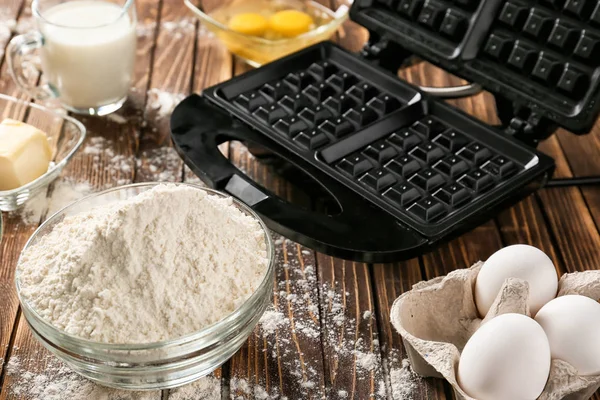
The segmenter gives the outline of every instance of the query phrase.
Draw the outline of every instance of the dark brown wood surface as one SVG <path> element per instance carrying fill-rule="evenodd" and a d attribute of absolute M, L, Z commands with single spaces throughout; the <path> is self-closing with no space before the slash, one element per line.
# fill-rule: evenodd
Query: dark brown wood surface
<path fill-rule="evenodd" d="M 559 272 L 588 270 L 600 268 L 600 187 L 595 187 L 546 188 L 462 236 L 419 258 L 394 264 L 365 264 L 346 261 L 315 252 L 282 237 L 275 236 L 277 264 L 272 308 L 268 311 L 281 318 L 273 330 L 257 327 L 239 352 L 214 374 L 216 389 L 224 398 L 247 399 L 449 399 L 454 397 L 451 388 L 443 380 L 412 378 L 412 385 L 400 387 L 398 377 L 411 373 L 402 365 L 406 355 L 401 339 L 389 323 L 390 307 L 395 299 L 417 282 L 446 274 L 454 269 L 467 267 L 508 244 L 527 243 L 541 248 L 552 258 Z M 62 175 L 76 181 L 87 182 L 96 190 L 128 183 L 160 180 L 200 182 L 175 154 L 169 138 L 168 119 L 157 110 L 155 95 L 164 93 L 176 99 L 227 79 L 249 69 L 236 59 L 196 21 L 180 0 L 138 0 L 139 44 L 134 86 L 126 106 L 112 118 L 79 118 L 88 127 L 89 139 L 104 138 L 104 147 L 98 156 L 80 151 Z M 15 267 L 20 251 L 40 221 L 27 224 L 18 213 L 4 213 L 4 235 L 0 244 L 0 399 L 26 399 L 32 397 L 17 391 L 19 377 L 7 372 L 6 365 L 18 358 L 27 372 L 52 374 L 49 355 L 33 338 L 20 312 L 13 283 Z M 558 177 L 600 175 L 600 127 L 599 123 L 590 135 L 580 137 L 561 131 L 540 145 L 540 149 L 556 159 Z M 278 176 L 271 167 L 255 159 L 241 143 L 232 142 L 222 146 L 222 150 L 241 170 L 279 195 L 299 203 L 309 203 L 308 195 Z M 426 63 L 400 71 L 400 76 L 414 83 L 441 86 L 460 83 L 458 79 Z M 9 37 L 1 34 L 16 19 L 25 26 L 31 19 L 29 1 L 5 0 L 0 7 L 0 49 L 5 48 Z M 452 103 L 487 123 L 498 123 L 492 95 L 482 94 Z M 352 51 L 358 50 L 367 37 L 363 29 L 348 22 L 333 39 Z M 8 73 L 6 59 L 0 51 L 0 92 L 26 98 L 15 86 Z M 156 393 L 156 398 L 168 399 L 171 392 Z"/>

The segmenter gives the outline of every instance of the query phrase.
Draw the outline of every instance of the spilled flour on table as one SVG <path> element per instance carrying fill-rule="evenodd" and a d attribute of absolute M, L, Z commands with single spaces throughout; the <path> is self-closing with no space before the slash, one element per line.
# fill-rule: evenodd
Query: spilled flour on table
<path fill-rule="evenodd" d="M 148 91 L 148 106 L 158 120 L 164 119 L 170 116 L 177 104 L 185 98 L 185 94 L 177 94 L 168 92 L 155 88 Z"/>
<path fill-rule="evenodd" d="M 255 377 L 236 377 L 231 386 L 231 399 L 246 399 L 252 396 L 257 399 L 284 400 L 286 394 L 290 399 L 316 398 L 324 394 L 329 399 L 349 399 L 353 396 L 347 389 L 333 390 L 323 388 L 322 363 L 306 353 L 299 354 L 296 343 L 300 344 L 300 351 L 308 352 L 313 346 L 318 349 L 324 346 L 329 358 L 328 363 L 335 368 L 328 373 L 337 375 L 356 364 L 356 384 L 362 387 L 370 387 L 372 378 L 375 385 L 371 399 L 388 399 L 388 392 L 383 374 L 379 343 L 377 338 L 357 337 L 357 331 L 376 322 L 371 311 L 363 311 L 356 317 L 345 307 L 356 302 L 354 293 L 346 292 L 340 282 L 319 283 L 313 252 L 302 247 L 278 235 L 273 235 L 277 268 L 277 280 L 274 292 L 274 304 L 267 309 L 250 341 L 266 354 L 269 364 L 278 365 L 287 381 L 283 387 L 291 388 L 289 393 L 282 393 L 277 384 L 266 385 L 264 381 Z"/>
<path fill-rule="evenodd" d="M 31 225 L 40 223 L 42 218 L 46 219 L 69 204 L 94 192 L 103 190 L 131 183 L 134 177 L 134 168 L 143 168 L 152 174 L 144 179 L 146 180 L 165 182 L 181 182 L 181 159 L 174 148 L 166 146 L 144 151 L 137 157 L 118 154 L 113 150 L 116 145 L 113 140 L 99 136 L 89 138 L 82 148 L 81 153 L 91 158 L 91 164 L 94 174 L 101 175 L 106 183 L 100 187 L 93 187 L 90 182 L 77 180 L 69 177 L 59 178 L 53 182 L 49 192 L 44 190 L 27 201 L 19 210 L 12 212 L 10 216 L 20 216 L 24 223 Z M 194 176 L 187 182 L 194 183 L 200 183 L 199 179 Z"/>
<path fill-rule="evenodd" d="M 103 387 L 79 376 L 50 354 L 46 354 L 45 360 L 23 360 L 18 356 L 12 356 L 6 368 L 7 376 L 10 381 L 9 388 L 9 394 L 30 400 L 139 400 L 160 400 L 161 396 L 160 391 L 143 392 L 127 391 Z M 30 364 L 44 365 L 43 373 L 34 371 Z"/>
<path fill-rule="evenodd" d="M 373 371 L 380 365 L 380 361 L 377 356 L 373 353 L 365 353 L 359 350 L 355 350 L 353 353 L 356 358 L 356 362 L 357 366 L 365 371 L 369 372 Z"/>
<path fill-rule="evenodd" d="M 417 380 L 420 379 L 412 370 L 408 359 L 404 359 L 402 362 L 402 368 L 396 368 L 391 370 L 390 373 L 392 396 L 394 400 L 407 400 L 413 398 L 413 394 L 417 389 Z"/>
<path fill-rule="evenodd" d="M 397 349 L 393 349 L 390 353 L 388 359 L 384 360 L 388 368 L 390 380 L 388 390 L 391 394 L 391 400 L 411 400 L 418 394 L 419 382 L 423 379 L 413 371 L 408 359 L 402 359 L 400 353 Z"/>
<path fill-rule="evenodd" d="M 93 165 L 96 170 L 100 170 L 109 177 L 112 182 L 111 187 L 130 183 L 133 178 L 133 167 L 143 168 L 151 173 L 150 180 L 165 182 L 177 182 L 181 181 L 181 167 L 182 163 L 181 159 L 174 148 L 166 146 L 160 147 L 154 149 L 142 151 L 137 158 L 133 156 L 116 155 L 112 149 L 114 145 L 113 141 L 100 137 L 95 137 L 90 139 L 88 145 L 84 147 L 83 153 L 92 156 Z"/>
<path fill-rule="evenodd" d="M 176 389 L 171 389 L 169 393 L 168 400 L 221 400 L 221 385 L 220 380 L 212 376 L 207 376 L 192 383 Z"/>
<path fill-rule="evenodd" d="M 55 213 L 73 202 L 80 199 L 93 192 L 92 186 L 87 182 L 79 182 L 69 178 L 59 178 L 54 183 L 49 196 L 46 191 L 42 191 L 27 201 L 22 208 L 12 213 L 14 215 L 19 215 L 25 224 L 32 225 L 40 223 L 43 216 L 47 219 Z"/>
<path fill-rule="evenodd" d="M 277 329 L 285 325 L 289 325 L 289 319 L 285 317 L 283 313 L 276 311 L 272 308 L 266 310 L 261 318 L 259 322 L 263 332 L 266 335 L 270 335 L 275 333 Z"/>
<path fill-rule="evenodd" d="M 177 21 L 165 21 L 161 22 L 161 28 L 165 31 L 170 33 L 175 32 L 182 32 L 186 33 L 193 32 L 195 29 L 196 23 L 194 19 L 188 18 L 184 18 Z"/>
<path fill-rule="evenodd" d="M 13 19 L 3 19 L 0 13 L 0 58 L 4 53 L 4 49 L 7 43 L 11 37 L 12 33 L 16 26 L 16 21 Z"/>
<path fill-rule="evenodd" d="M 29 16 L 25 17 L 21 17 L 17 22 L 13 30 L 15 34 L 22 34 L 27 33 L 36 29 L 35 24 L 33 17 Z"/>
<path fill-rule="evenodd" d="M 161 400 L 161 392 L 157 390 L 153 391 L 133 391 L 113 389 L 98 385 L 82 377 L 75 373 L 59 360 L 47 352 L 38 352 L 37 358 L 23 359 L 18 355 L 12 356 L 6 367 L 6 371 L 9 382 L 9 394 L 21 398 L 25 398 L 29 400 Z M 221 400 L 221 381 L 214 376 L 210 375 L 180 388 L 170 390 L 168 400 Z M 44 365 L 43 373 L 35 371 L 34 365 Z M 39 354 L 44 354 L 40 359 Z"/>
<path fill-rule="evenodd" d="M 115 154 L 114 149 L 116 145 L 113 140 L 104 138 L 105 137 L 97 136 L 89 139 L 83 148 L 82 153 L 91 157 L 93 170 L 96 173 L 103 176 L 108 183 L 104 185 L 103 189 L 124 185 L 132 182 L 135 163 L 135 157 L 131 155 Z"/>
<path fill-rule="evenodd" d="M 138 169 L 144 167 L 152 174 L 153 180 L 167 182 L 177 182 L 181 180 L 181 169 L 182 161 L 174 148 L 170 147 L 161 147 L 150 150 L 144 151 L 139 155 L 141 156 L 135 161 Z"/>
<path fill-rule="evenodd" d="M 258 384 L 253 384 L 245 379 L 232 378 L 230 382 L 231 400 L 245 400 L 250 396 L 257 400 L 288 400 L 287 397 L 281 397 L 277 386 L 270 387 L 271 393 L 267 392 L 265 388 Z"/>
<path fill-rule="evenodd" d="M 127 118 L 117 113 L 112 113 L 105 116 L 107 119 L 118 124 L 124 124 L 128 122 Z"/>
<path fill-rule="evenodd" d="M 178 21 L 161 21 L 159 34 L 162 33 L 166 33 L 170 36 L 177 38 L 181 38 L 185 34 L 193 33 L 195 30 L 195 20 L 188 18 L 184 18 Z M 154 35 L 157 26 L 155 21 L 147 23 L 138 23 L 136 30 L 137 37 L 148 37 Z"/>
<path fill-rule="evenodd" d="M 136 26 L 136 35 L 141 38 L 149 37 L 154 35 L 156 28 L 157 25 L 155 21 L 151 21 L 153 22 L 143 23 L 138 23 Z"/>

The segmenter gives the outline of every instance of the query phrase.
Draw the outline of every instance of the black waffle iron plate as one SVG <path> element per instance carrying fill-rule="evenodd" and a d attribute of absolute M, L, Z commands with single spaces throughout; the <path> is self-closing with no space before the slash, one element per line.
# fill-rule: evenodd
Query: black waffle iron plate
<path fill-rule="evenodd" d="M 370 40 L 360 55 L 352 54 L 326 41 L 207 89 L 202 95 L 189 96 L 175 109 L 171 120 L 172 140 L 185 162 L 208 186 L 228 192 L 253 208 L 274 230 L 309 247 L 335 256 L 369 262 L 383 262 L 409 258 L 472 228 L 542 186 L 552 173 L 554 161 L 531 147 L 560 126 L 579 134 L 590 130 L 598 113 L 600 61 L 600 2 L 596 0 L 453 0 L 355 0 L 350 17 L 370 30 Z M 326 215 L 301 208 L 282 199 L 257 184 L 231 164 L 216 147 L 232 139 L 266 148 L 316 181 L 336 200 L 341 211 L 335 215 Z M 469 81 L 478 83 L 494 94 L 504 127 L 493 127 L 470 116 L 398 78 L 394 72 L 410 54 L 416 54 Z"/>

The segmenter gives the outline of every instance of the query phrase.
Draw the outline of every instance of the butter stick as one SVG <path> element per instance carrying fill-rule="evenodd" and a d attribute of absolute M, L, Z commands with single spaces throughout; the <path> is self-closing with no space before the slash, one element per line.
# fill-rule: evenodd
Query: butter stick
<path fill-rule="evenodd" d="M 52 154 L 48 141 L 46 133 L 28 124 L 18 121 L 10 119 L 4 119 L 0 125 L 0 191 L 15 189 L 28 183 L 36 179 L 47 172 Z"/>

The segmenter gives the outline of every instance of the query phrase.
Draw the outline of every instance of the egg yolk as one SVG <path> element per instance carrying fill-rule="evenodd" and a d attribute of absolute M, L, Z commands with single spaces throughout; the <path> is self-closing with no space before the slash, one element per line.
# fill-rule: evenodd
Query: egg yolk
<path fill-rule="evenodd" d="M 236 32 L 249 35 L 256 36 L 262 36 L 268 28 L 268 23 L 267 19 L 263 16 L 257 13 L 241 13 L 243 14 L 238 14 L 232 17 L 229 22 L 229 28 Z"/>
<path fill-rule="evenodd" d="M 294 10 L 287 10 L 274 13 L 269 20 L 269 24 L 272 30 L 286 37 L 294 37 L 309 31 L 314 22 L 311 16 L 300 11 Z"/>

